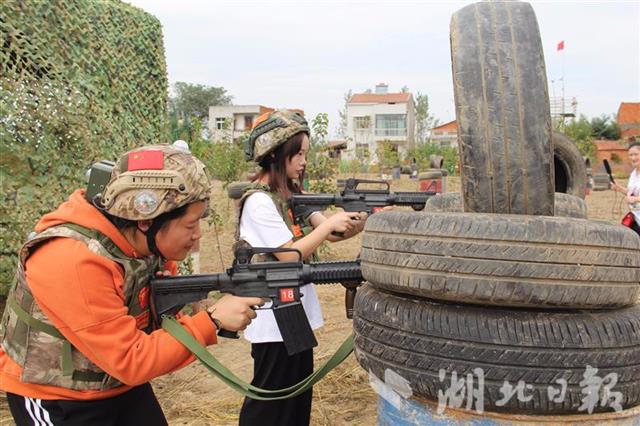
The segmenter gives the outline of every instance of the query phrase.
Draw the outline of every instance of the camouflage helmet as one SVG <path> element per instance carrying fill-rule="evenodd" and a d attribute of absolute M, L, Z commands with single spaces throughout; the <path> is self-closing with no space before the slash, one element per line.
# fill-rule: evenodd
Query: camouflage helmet
<path fill-rule="evenodd" d="M 248 161 L 252 160 L 259 162 L 268 154 L 284 143 L 291 137 L 302 132 L 310 133 L 309 125 L 302 115 L 296 112 L 288 110 L 278 110 L 264 114 L 257 119 L 249 137 L 245 143 L 245 159 Z"/>
<path fill-rule="evenodd" d="M 188 151 L 172 145 L 154 145 L 134 149 L 124 154 L 114 166 L 109 183 L 105 187 L 101 200 L 101 204 L 105 211 L 114 216 L 130 220 L 148 220 L 193 202 L 209 199 L 210 183 L 205 171 L 205 165 Z"/>

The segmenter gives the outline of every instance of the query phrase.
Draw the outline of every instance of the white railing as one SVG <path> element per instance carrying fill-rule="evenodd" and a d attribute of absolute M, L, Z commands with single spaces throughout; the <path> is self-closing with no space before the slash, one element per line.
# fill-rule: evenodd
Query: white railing
<path fill-rule="evenodd" d="M 391 137 L 395 136 L 399 137 L 402 136 L 406 136 L 407 134 L 406 128 L 376 128 L 375 131 L 375 135 L 378 136 L 391 136 Z"/>

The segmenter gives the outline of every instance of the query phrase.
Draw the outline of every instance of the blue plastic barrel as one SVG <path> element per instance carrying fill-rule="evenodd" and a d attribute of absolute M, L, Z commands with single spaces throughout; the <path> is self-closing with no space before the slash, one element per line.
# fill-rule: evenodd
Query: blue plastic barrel
<path fill-rule="evenodd" d="M 418 401 L 413 399 L 395 398 L 390 402 L 380 396 L 378 407 L 378 426 L 414 426 L 418 425 L 453 426 L 505 426 L 509 425 L 530 426 L 567 426 L 571 425 L 590 426 L 614 426 L 640 426 L 640 406 L 618 412 L 591 414 L 593 415 L 584 414 L 561 416 L 534 416 L 494 413 L 487 412 L 480 414 L 458 409 L 446 409 L 443 414 L 437 414 L 437 404 L 429 401 Z"/>

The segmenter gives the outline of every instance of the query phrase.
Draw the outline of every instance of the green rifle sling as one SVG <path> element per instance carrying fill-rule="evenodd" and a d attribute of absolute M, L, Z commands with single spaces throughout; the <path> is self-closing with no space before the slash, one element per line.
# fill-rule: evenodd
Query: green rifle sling
<path fill-rule="evenodd" d="M 347 338 L 328 361 L 306 378 L 294 385 L 284 389 L 270 390 L 256 387 L 240 379 L 231 371 L 224 366 L 204 347 L 177 321 L 173 317 L 163 316 L 162 328 L 192 352 L 197 359 L 212 373 L 237 392 L 252 399 L 265 401 L 286 399 L 294 397 L 306 391 L 349 356 L 353 350 L 353 334 Z"/>

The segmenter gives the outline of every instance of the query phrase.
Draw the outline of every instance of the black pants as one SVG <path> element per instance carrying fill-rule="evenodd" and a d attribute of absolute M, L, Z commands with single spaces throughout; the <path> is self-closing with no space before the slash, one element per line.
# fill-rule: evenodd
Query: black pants
<path fill-rule="evenodd" d="M 167 425 L 166 419 L 149 383 L 131 389 L 120 395 L 111 398 L 90 401 L 68 400 L 43 400 L 7 393 L 7 399 L 12 416 L 18 426 L 29 425 L 43 426 L 58 425 L 83 426 L 87 425 L 98 426 L 107 425 L 112 426 Z"/>
<path fill-rule="evenodd" d="M 255 386 L 267 389 L 279 389 L 288 387 L 297 383 L 313 372 L 313 349 L 289 357 L 283 343 L 279 342 L 252 344 L 251 354 L 254 360 L 254 377 L 251 383 Z M 261 401 L 245 398 L 240 414 L 239 426 L 304 426 L 309 424 L 312 400 L 312 389 L 296 397 L 284 400 L 270 401 Z"/>

